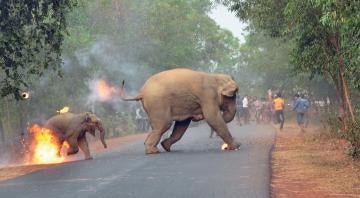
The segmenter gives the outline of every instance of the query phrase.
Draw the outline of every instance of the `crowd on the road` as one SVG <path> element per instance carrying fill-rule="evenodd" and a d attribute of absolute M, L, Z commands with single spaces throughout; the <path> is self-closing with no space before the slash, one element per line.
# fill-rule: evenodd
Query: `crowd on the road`
<path fill-rule="evenodd" d="M 255 96 L 251 97 L 247 96 L 241 97 L 238 94 L 236 102 L 237 111 L 236 116 L 236 121 L 237 121 L 239 125 L 248 124 L 251 122 L 249 121 L 254 121 L 257 123 L 269 123 L 272 119 L 272 108 L 271 101 L 268 100 L 264 97 L 259 98 Z"/>
<path fill-rule="evenodd" d="M 290 102 L 286 103 L 284 98 L 280 92 L 273 93 L 270 89 L 266 95 L 262 97 L 244 95 L 243 97 L 237 95 L 236 105 L 237 111 L 236 116 L 236 120 L 239 125 L 249 124 L 250 122 L 254 122 L 257 124 L 264 123 L 268 123 L 272 122 L 279 125 L 279 129 L 282 130 L 284 126 L 285 120 L 284 110 L 286 109 L 292 111 L 296 116 L 296 120 L 300 130 L 304 130 L 308 126 L 309 122 L 310 112 L 310 107 L 313 112 L 316 113 L 322 110 L 328 111 L 331 107 L 331 103 L 329 97 L 327 97 L 324 99 L 312 100 L 312 105 L 309 98 L 309 97 L 302 93 L 296 93 Z"/>

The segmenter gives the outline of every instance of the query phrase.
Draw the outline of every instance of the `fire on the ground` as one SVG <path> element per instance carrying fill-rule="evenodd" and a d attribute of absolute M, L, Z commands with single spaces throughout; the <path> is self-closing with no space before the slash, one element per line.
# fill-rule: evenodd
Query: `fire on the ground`
<path fill-rule="evenodd" d="M 228 144 L 224 143 L 221 147 L 221 150 L 228 150 Z"/>
<path fill-rule="evenodd" d="M 64 161 L 64 157 L 60 156 L 59 155 L 59 151 L 60 147 L 59 142 L 54 132 L 49 129 L 40 126 L 36 124 L 34 124 L 34 125 L 30 127 L 29 132 L 31 137 L 30 152 L 30 164 L 45 164 L 60 163 Z"/>

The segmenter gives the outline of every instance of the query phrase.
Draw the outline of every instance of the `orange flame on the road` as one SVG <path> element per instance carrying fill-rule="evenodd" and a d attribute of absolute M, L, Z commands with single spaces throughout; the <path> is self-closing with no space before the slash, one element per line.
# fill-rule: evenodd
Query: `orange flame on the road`
<path fill-rule="evenodd" d="M 99 80 L 95 82 L 95 90 L 97 95 L 101 101 L 108 101 L 112 99 L 115 95 L 118 95 L 118 89 L 115 87 L 111 86 L 104 80 Z"/>
<path fill-rule="evenodd" d="M 30 133 L 32 137 L 31 150 L 31 163 L 34 164 L 46 164 L 59 163 L 64 161 L 64 157 L 58 156 L 59 148 L 59 143 L 57 140 L 56 135 L 55 137 L 54 132 L 49 129 L 38 126 L 40 125 L 34 124 L 29 130 Z"/>

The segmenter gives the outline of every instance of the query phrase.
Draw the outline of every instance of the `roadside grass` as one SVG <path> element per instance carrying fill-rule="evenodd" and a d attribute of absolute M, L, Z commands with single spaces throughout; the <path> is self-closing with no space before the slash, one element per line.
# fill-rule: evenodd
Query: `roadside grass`
<path fill-rule="evenodd" d="M 333 137 L 324 133 L 325 129 L 321 126 L 310 126 L 302 133 L 295 123 L 287 122 L 283 131 L 278 131 L 275 146 L 272 155 L 272 166 L 273 170 L 272 181 L 272 197 L 360 197 L 360 161 L 352 159 L 346 155 L 347 142 L 343 140 Z"/>

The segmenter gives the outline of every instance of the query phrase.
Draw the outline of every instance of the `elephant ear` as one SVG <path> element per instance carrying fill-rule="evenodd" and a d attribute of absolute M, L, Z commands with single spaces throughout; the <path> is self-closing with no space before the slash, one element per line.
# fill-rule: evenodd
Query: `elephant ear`
<path fill-rule="evenodd" d="M 235 81 L 229 76 L 222 81 L 222 85 L 220 86 L 221 88 L 221 94 L 224 96 L 231 97 L 235 96 L 236 92 L 238 91 L 238 87 Z"/>

